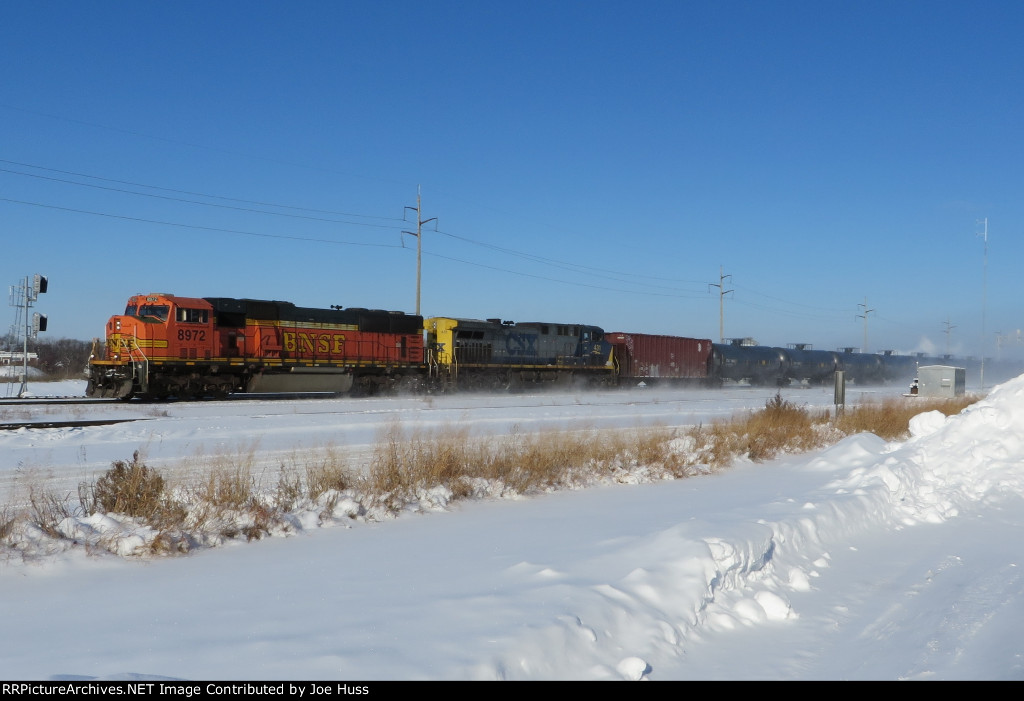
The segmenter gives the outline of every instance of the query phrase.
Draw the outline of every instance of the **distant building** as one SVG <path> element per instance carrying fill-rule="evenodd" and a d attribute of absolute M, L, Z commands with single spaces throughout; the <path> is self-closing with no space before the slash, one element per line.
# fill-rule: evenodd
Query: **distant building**
<path fill-rule="evenodd" d="M 22 351 L 0 351 L 0 365 L 24 365 L 25 355 Z M 38 362 L 38 358 L 37 354 L 30 351 L 27 355 L 28 363 L 31 364 Z"/>
<path fill-rule="evenodd" d="M 965 395 L 966 379 L 966 369 L 962 368 L 949 366 L 934 365 L 918 367 L 918 395 L 924 397 L 936 397 L 951 398 Z"/>

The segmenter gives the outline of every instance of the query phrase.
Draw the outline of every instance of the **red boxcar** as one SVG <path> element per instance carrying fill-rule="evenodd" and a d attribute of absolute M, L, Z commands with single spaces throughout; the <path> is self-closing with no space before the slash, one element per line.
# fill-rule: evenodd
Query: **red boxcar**
<path fill-rule="evenodd" d="M 610 332 L 605 337 L 615 346 L 615 355 L 619 365 L 620 384 L 626 385 L 644 383 L 648 385 L 697 383 L 708 381 L 711 375 L 712 340 L 672 336 L 617 332 Z"/>

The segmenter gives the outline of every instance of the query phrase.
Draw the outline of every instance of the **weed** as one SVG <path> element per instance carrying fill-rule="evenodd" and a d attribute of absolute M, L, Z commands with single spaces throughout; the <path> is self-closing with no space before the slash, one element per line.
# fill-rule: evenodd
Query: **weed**
<path fill-rule="evenodd" d="M 623 468 L 652 467 L 653 473 L 681 477 L 724 467 L 743 455 L 754 461 L 766 461 L 783 453 L 816 449 L 852 433 L 869 431 L 889 440 L 905 437 L 911 417 L 926 410 L 957 413 L 977 398 L 931 401 L 902 399 L 856 406 L 832 420 L 831 413 L 799 406 L 775 393 L 761 410 L 736 414 L 731 419 L 684 428 L 658 426 L 619 430 L 599 430 L 587 427 L 526 433 L 515 426 L 506 437 L 475 438 L 465 426 L 449 426 L 434 432 L 418 429 L 406 432 L 397 422 L 379 432 L 366 475 L 355 475 L 340 450 L 330 446 L 293 455 L 289 463 L 283 463 L 276 483 L 266 489 L 252 476 L 256 447 L 235 457 L 206 458 L 199 472 L 172 494 L 160 473 L 144 465 L 136 451 L 130 461 L 118 461 L 93 484 L 81 484 L 78 495 L 79 507 L 72 507 L 69 499 L 30 485 L 27 510 L 16 513 L 8 506 L 0 507 L 0 542 L 10 537 L 20 519 L 25 519 L 53 538 L 62 539 L 61 522 L 77 512 L 125 514 L 151 525 L 159 533 L 148 549 L 153 553 L 186 552 L 193 544 L 229 538 L 259 539 L 287 521 L 286 516 L 306 499 L 319 504 L 322 520 L 331 517 L 344 491 L 354 500 L 398 510 L 421 496 L 424 490 L 444 486 L 454 499 L 472 497 L 482 485 L 520 493 L 576 485 L 618 474 Z M 369 513 L 360 505 L 358 514 Z"/>
<path fill-rule="evenodd" d="M 195 486 L 194 496 L 198 500 L 216 507 L 234 509 L 241 508 L 251 501 L 257 488 L 256 482 L 252 476 L 248 467 L 237 466 L 229 468 L 220 468 L 215 466 L 210 468 Z"/>
<path fill-rule="evenodd" d="M 145 519 L 149 519 L 161 508 L 164 495 L 164 481 L 162 476 L 155 470 L 149 468 L 140 461 L 139 452 L 135 450 L 131 462 L 115 461 L 110 469 L 96 481 L 91 494 L 84 497 L 82 501 L 107 513 L 116 513 Z"/>
<path fill-rule="evenodd" d="M 17 521 L 17 512 L 10 504 L 5 504 L 0 507 L 0 542 L 4 542 L 10 537 L 14 530 L 15 525 Z"/>
<path fill-rule="evenodd" d="M 966 396 L 961 398 L 927 400 L 923 401 L 919 398 L 895 399 L 879 402 L 865 403 L 852 408 L 837 416 L 835 425 L 846 435 L 864 432 L 869 432 L 887 440 L 896 440 L 908 437 L 910 419 L 921 412 L 936 410 L 948 416 L 958 413 L 978 399 L 977 397 Z"/>
<path fill-rule="evenodd" d="M 277 508 L 285 512 L 293 510 L 295 506 L 303 494 L 303 485 L 301 476 L 295 472 L 282 465 L 275 491 L 274 503 Z"/>
<path fill-rule="evenodd" d="M 68 497 L 61 498 L 52 492 L 31 486 L 29 492 L 28 522 L 37 527 L 44 533 L 52 538 L 59 539 L 64 537 L 58 527 L 61 522 L 73 515 L 73 511 L 69 505 Z"/>
<path fill-rule="evenodd" d="M 318 453 L 308 457 L 305 468 L 307 495 L 314 501 L 321 495 L 329 490 L 342 491 L 354 486 L 355 480 L 344 456 L 335 447 L 331 446 Z"/>

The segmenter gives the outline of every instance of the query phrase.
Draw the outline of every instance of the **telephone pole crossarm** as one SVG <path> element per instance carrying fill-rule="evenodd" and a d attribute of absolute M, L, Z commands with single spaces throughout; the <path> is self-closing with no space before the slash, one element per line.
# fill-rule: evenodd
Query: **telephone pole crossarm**
<path fill-rule="evenodd" d="M 435 230 L 436 228 L 437 216 L 426 220 L 422 220 L 421 199 L 420 187 L 418 188 L 417 195 L 417 203 L 416 207 L 406 206 L 405 210 L 414 210 L 416 213 L 416 219 L 417 227 L 416 232 L 404 231 L 402 233 L 416 236 L 417 240 L 416 283 L 416 292 L 415 313 L 418 317 L 421 312 L 421 275 L 422 253 L 422 226 L 432 221 L 435 222 Z"/>
<path fill-rule="evenodd" d="M 868 315 L 875 312 L 875 309 L 869 309 L 867 305 L 867 299 L 865 296 L 865 302 L 862 304 L 858 304 L 858 307 L 862 307 L 865 313 L 856 315 L 854 319 L 864 318 L 864 346 L 862 350 L 863 353 L 868 353 Z"/>
<path fill-rule="evenodd" d="M 726 295 L 734 292 L 734 290 L 725 290 L 724 285 L 725 280 L 733 275 L 724 275 L 722 266 L 720 269 L 719 283 L 709 283 L 707 288 L 716 287 L 719 289 L 720 305 L 720 333 L 719 338 L 721 343 L 725 343 L 724 336 L 724 298 Z"/>

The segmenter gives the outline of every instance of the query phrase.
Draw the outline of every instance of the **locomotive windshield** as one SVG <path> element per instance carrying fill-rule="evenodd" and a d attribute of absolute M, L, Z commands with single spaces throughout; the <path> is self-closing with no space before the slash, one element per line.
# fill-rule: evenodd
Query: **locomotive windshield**
<path fill-rule="evenodd" d="M 165 305 L 143 305 L 137 308 L 129 306 L 126 310 L 126 315 L 140 318 L 151 317 L 163 322 L 167 320 L 169 312 L 169 306 Z"/>

